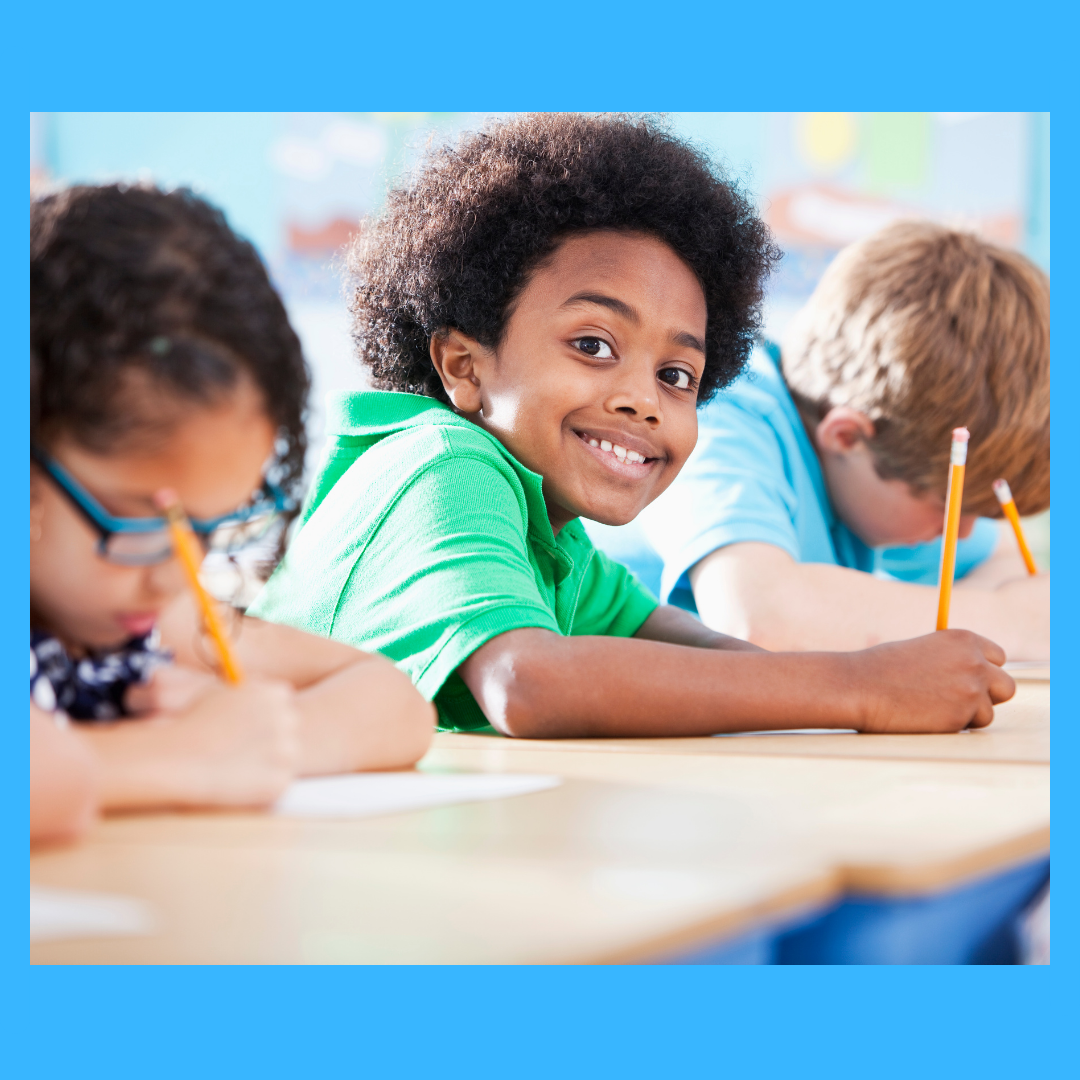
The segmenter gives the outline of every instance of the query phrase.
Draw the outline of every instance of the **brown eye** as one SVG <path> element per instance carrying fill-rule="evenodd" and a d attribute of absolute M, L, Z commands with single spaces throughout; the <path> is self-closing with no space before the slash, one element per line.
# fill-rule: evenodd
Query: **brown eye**
<path fill-rule="evenodd" d="M 683 369 L 673 368 L 666 368 L 661 371 L 658 376 L 665 384 L 677 389 L 687 389 L 691 388 L 691 375 Z"/>
<path fill-rule="evenodd" d="M 613 354 L 610 345 L 605 341 L 597 337 L 583 337 L 572 342 L 575 348 L 590 356 L 598 358 L 611 358 Z"/>

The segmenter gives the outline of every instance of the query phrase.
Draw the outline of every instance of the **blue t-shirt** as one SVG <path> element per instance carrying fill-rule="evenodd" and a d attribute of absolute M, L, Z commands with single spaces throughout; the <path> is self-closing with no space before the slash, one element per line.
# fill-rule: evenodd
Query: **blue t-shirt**
<path fill-rule="evenodd" d="M 752 541 L 776 545 L 800 562 L 833 564 L 919 584 L 937 584 L 941 539 L 913 546 L 871 550 L 837 518 L 829 500 L 819 460 L 778 367 L 779 349 L 768 343 L 755 349 L 747 372 L 700 411 L 697 446 L 671 487 L 627 526 L 612 527 L 586 521 L 586 528 L 595 546 L 629 567 L 663 601 L 696 611 L 687 571 L 708 554 L 728 544 Z M 956 574 L 961 577 L 991 555 L 999 535 L 994 521 L 979 518 L 970 536 L 958 544 Z"/>

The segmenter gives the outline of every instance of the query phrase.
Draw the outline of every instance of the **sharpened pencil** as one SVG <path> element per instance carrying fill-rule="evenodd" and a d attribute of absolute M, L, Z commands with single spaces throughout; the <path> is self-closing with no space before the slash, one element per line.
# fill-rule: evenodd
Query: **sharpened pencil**
<path fill-rule="evenodd" d="M 1026 567 L 1030 575 L 1038 575 L 1038 568 L 1027 543 L 1022 528 L 1019 514 L 1008 483 L 1005 479 L 999 478 L 993 482 L 992 487 L 1005 515 L 1012 527 L 1017 540 L 1018 546 Z"/>
<path fill-rule="evenodd" d="M 947 491 L 941 562 L 939 576 L 939 600 L 936 629 L 941 630 L 947 629 L 954 576 L 967 453 L 970 435 L 968 429 L 963 427 L 953 429 L 950 458 L 950 469 Z"/>
<path fill-rule="evenodd" d="M 166 514 L 175 550 L 182 564 L 190 586 L 196 598 L 207 630 L 217 650 L 222 674 L 227 682 L 236 685 L 243 681 L 242 671 L 234 655 L 214 602 L 201 583 L 198 571 L 203 558 L 197 540 L 184 512 L 178 496 L 173 492 L 164 492 L 165 501 L 162 507 Z"/>

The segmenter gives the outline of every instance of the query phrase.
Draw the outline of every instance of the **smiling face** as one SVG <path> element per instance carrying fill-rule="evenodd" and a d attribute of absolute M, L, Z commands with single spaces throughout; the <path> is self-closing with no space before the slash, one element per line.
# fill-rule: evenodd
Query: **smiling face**
<path fill-rule="evenodd" d="M 454 329 L 431 340 L 431 355 L 454 407 L 497 437 L 524 466 L 541 475 L 548 514 L 555 532 L 579 515 L 613 526 L 628 523 L 673 481 L 695 445 L 697 386 L 703 369 L 707 311 L 703 292 L 692 270 L 662 241 L 636 233 L 601 232 L 572 235 L 532 274 L 514 306 L 502 342 L 490 351 Z"/>
<path fill-rule="evenodd" d="M 66 439 L 48 448 L 53 458 L 115 517 L 160 517 L 153 498 L 163 487 L 177 490 L 186 511 L 195 518 L 213 519 L 241 507 L 262 481 L 262 468 L 273 450 L 274 426 L 266 416 L 261 397 L 250 383 L 241 379 L 237 389 L 213 407 L 195 407 L 151 444 L 107 454 L 93 453 Z M 31 625 L 57 635 L 70 649 L 104 649 L 151 631 L 162 609 L 186 587 L 183 572 L 176 558 L 151 566 L 123 566 L 106 561 L 97 553 L 99 536 L 55 486 L 35 465 L 31 477 L 31 536 L 30 555 Z"/>

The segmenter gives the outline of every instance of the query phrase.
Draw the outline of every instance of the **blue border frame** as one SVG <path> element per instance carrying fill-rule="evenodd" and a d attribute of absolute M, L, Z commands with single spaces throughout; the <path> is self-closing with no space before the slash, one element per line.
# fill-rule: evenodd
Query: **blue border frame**
<path fill-rule="evenodd" d="M 350 1074 L 504 1076 L 698 1074 L 802 1075 L 820 1069 L 832 1075 L 1009 1075 L 1051 1068 L 1064 1039 L 1076 933 L 1065 919 L 1055 924 L 1054 966 L 1048 969 L 851 968 L 393 969 L 26 969 L 22 887 L 5 890 L 12 934 L 6 952 L 11 989 L 7 1016 L 36 1075 L 132 1077 L 347 1069 Z M 122 0 L 108 6 L 63 2 L 12 19 L 3 73 L 5 148 L 24 145 L 28 109 L 447 109 L 969 109 L 1052 110 L 1057 174 L 1069 177 L 1077 124 L 1064 80 L 1074 68 L 1075 27 L 1034 9 L 1002 4 L 806 5 L 671 5 L 638 9 L 631 5 L 297 5 L 192 3 L 154 8 Z M 24 162 L 12 152 L 3 173 L 3 322 L 10 393 L 1 394 L 3 458 L 25 486 L 27 301 Z M 19 525 L 3 535 L 3 673 L 13 699 L 25 676 L 26 535 Z M 3 829 L 22 866 L 26 785 L 24 735 L 9 727 Z M 1057 559 L 1053 637 L 1059 657 L 1070 657 L 1075 638 L 1076 563 Z M 1069 538 L 1076 510 L 1066 503 L 1080 425 L 1058 423 L 1052 439 L 1060 491 L 1054 533 Z M 1074 296 L 1076 212 L 1062 199 L 1055 215 L 1058 297 Z M 1077 366 L 1067 346 L 1054 366 L 1054 399 L 1066 409 L 1077 392 Z M 1066 856 L 1056 868 L 1057 912 L 1075 910 L 1075 870 Z M 1059 836 L 1071 832 L 1076 813 L 1074 785 L 1059 784 L 1054 809 Z M 1058 767 L 1072 760 L 1075 730 L 1068 701 L 1055 741 Z M 1053 319 L 1058 341 L 1071 329 L 1069 303 L 1059 299 Z M 385 47 L 366 53 L 357 42 L 384 41 Z"/>

